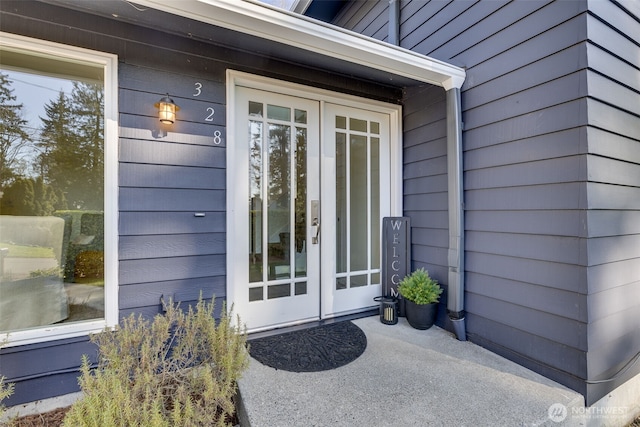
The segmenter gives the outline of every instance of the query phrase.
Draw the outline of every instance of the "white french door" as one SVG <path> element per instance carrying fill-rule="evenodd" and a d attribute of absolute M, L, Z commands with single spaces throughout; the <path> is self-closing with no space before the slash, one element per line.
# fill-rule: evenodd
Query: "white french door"
<path fill-rule="evenodd" d="M 238 86 L 234 95 L 234 143 L 228 146 L 228 234 L 228 299 L 250 331 L 254 331 L 346 314 L 375 306 L 374 297 L 380 295 L 381 224 L 383 217 L 391 215 L 390 114 L 335 103 Z"/>
<path fill-rule="evenodd" d="M 390 142 L 389 115 L 361 109 L 326 103 L 324 108 L 323 139 L 321 159 L 322 183 L 321 191 L 323 224 L 321 256 L 322 300 L 321 310 L 324 317 L 356 311 L 374 305 L 373 298 L 381 294 L 381 231 L 382 217 L 390 215 Z"/>
<path fill-rule="evenodd" d="M 229 228 L 228 239 L 233 239 L 232 245 L 228 245 L 234 252 L 231 258 L 233 298 L 235 309 L 250 331 L 295 322 L 317 319 L 319 315 L 320 281 L 319 261 L 320 253 L 319 245 L 312 234 L 318 227 L 311 224 L 309 213 L 320 197 L 319 166 L 319 102 L 240 87 L 236 91 L 236 142 L 232 164 L 234 180 L 228 183 L 228 191 L 232 192 L 232 210 L 227 220 L 235 226 Z"/>

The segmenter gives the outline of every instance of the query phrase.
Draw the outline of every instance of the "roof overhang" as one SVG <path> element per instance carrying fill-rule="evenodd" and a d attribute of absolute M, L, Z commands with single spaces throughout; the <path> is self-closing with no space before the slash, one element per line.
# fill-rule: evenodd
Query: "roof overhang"
<path fill-rule="evenodd" d="M 303 16 L 248 0 L 135 0 L 135 3 L 172 14 L 291 46 L 301 49 L 414 80 L 439 86 L 447 90 L 461 87 L 465 79 L 465 73 L 463 69 L 429 57 Z"/>

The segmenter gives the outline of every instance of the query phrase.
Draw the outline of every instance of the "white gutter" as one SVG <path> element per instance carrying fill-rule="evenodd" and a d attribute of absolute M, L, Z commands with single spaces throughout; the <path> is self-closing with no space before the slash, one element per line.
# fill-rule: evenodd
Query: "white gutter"
<path fill-rule="evenodd" d="M 429 57 L 303 16 L 291 12 L 246 0 L 135 0 L 135 3 L 191 19 L 277 42 L 382 71 L 442 87 L 446 90 L 461 87 L 466 76 L 463 69 Z"/>

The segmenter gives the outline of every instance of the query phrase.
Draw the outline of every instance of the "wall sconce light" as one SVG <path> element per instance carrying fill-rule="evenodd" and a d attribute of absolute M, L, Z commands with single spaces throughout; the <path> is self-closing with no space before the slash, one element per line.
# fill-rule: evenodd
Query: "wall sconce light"
<path fill-rule="evenodd" d="M 165 97 L 161 98 L 159 102 L 155 104 L 155 107 L 158 108 L 158 114 L 160 122 L 167 124 L 173 124 L 176 119 L 176 112 L 180 109 L 169 96 L 168 93 Z"/>

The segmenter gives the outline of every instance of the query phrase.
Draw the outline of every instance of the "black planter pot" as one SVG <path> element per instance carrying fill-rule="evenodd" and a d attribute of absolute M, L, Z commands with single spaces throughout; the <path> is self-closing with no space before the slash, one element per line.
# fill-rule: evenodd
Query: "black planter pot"
<path fill-rule="evenodd" d="M 435 323 L 438 305 L 437 303 L 420 305 L 408 300 L 405 300 L 405 312 L 408 323 L 414 328 L 421 330 L 429 329 Z"/>

